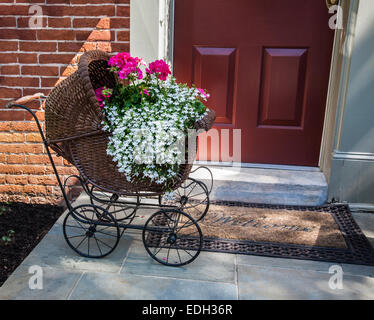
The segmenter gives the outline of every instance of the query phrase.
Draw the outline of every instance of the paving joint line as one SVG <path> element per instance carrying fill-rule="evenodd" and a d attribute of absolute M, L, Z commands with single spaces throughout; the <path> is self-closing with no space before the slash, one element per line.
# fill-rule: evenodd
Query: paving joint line
<path fill-rule="evenodd" d="M 252 265 L 248 264 L 238 263 L 238 266 L 242 266 L 260 268 L 264 268 L 279 269 L 293 271 L 303 271 L 320 273 L 325 274 L 330 274 L 328 270 L 328 268 L 326 271 L 320 270 L 311 269 L 307 268 L 307 269 L 301 267 L 299 268 L 283 267 L 279 266 L 259 265 Z M 336 263 L 335 264 L 332 262 L 329 266 L 331 267 L 332 265 L 338 265 L 342 267 L 343 269 L 344 274 L 347 275 L 356 277 L 369 278 L 374 278 L 374 275 L 368 275 L 356 274 L 349 271 L 344 271 L 344 267 L 340 264 Z M 360 266 L 358 265 L 351 265 L 354 266 Z M 364 266 L 362 267 L 366 267 L 368 266 Z"/>
<path fill-rule="evenodd" d="M 239 300 L 239 291 L 238 274 L 238 266 L 237 255 L 235 255 L 234 263 L 235 267 L 235 280 L 236 290 L 237 300 Z"/>
<path fill-rule="evenodd" d="M 86 272 L 87 271 L 83 271 L 82 273 L 74 285 L 67 297 L 66 300 L 70 300 L 71 297 L 78 284 L 79 283 L 83 276 Z"/>
<path fill-rule="evenodd" d="M 133 244 L 132 242 L 128 249 L 128 251 L 124 259 L 125 260 L 123 260 L 118 272 L 116 273 L 120 274 L 121 274 L 121 273 L 128 258 L 133 246 Z"/>
<path fill-rule="evenodd" d="M 167 279 L 176 280 L 182 280 L 200 282 L 214 283 L 229 284 L 235 284 L 235 282 L 229 281 L 230 282 L 220 281 L 208 280 L 198 279 L 178 278 L 174 277 L 162 276 L 148 275 L 132 273 L 128 272 L 125 272 L 121 274 L 124 275 L 129 275 L 142 277 L 149 278 Z M 87 273 L 100 273 L 104 274 L 107 272 L 97 271 L 87 271 Z"/>

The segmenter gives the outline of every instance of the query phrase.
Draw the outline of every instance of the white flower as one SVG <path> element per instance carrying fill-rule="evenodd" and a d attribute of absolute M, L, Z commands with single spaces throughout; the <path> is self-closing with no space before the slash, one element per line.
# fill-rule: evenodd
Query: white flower
<path fill-rule="evenodd" d="M 163 184 L 174 179 L 178 174 L 179 166 L 185 159 L 185 133 L 191 124 L 204 117 L 207 111 L 203 114 L 199 114 L 195 104 L 199 92 L 193 88 L 182 87 L 170 79 L 164 82 L 160 82 L 153 76 L 148 89 L 158 99 L 153 105 L 146 101 L 142 106 L 132 106 L 125 112 L 115 105 L 105 105 L 104 109 L 106 117 L 102 129 L 110 134 L 107 152 L 117 164 L 118 170 L 123 173 L 130 182 L 136 177 L 143 176 L 158 184 Z"/>

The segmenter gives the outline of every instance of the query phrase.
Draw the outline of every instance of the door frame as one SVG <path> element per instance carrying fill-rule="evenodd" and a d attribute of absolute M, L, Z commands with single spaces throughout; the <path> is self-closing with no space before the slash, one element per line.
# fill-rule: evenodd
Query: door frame
<path fill-rule="evenodd" d="M 319 163 L 317 168 L 323 172 L 328 180 L 330 176 L 333 152 L 339 144 L 340 132 L 345 105 L 345 100 L 348 83 L 354 36 L 354 32 L 359 3 L 360 0 L 340 0 L 343 14 L 343 28 L 335 30 L 327 97 L 326 102 L 324 125 L 322 136 L 320 151 Z M 144 0 L 131 0 L 130 5 L 130 51 L 132 55 L 147 57 L 149 61 L 157 59 L 166 59 L 172 67 L 173 64 L 174 26 L 174 16 L 175 0 L 147 0 L 147 6 L 144 6 Z M 283 166 L 271 165 L 273 167 L 300 170 L 304 168 L 307 170 L 315 170 L 315 167 Z M 270 165 L 247 164 L 243 163 L 243 166 L 266 167 Z M 143 46 L 151 38 L 156 40 L 157 44 L 151 43 L 147 46 Z"/>

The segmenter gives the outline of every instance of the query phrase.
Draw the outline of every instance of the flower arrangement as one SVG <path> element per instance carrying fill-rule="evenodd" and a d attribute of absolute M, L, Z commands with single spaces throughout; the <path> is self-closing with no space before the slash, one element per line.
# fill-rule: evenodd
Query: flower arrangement
<path fill-rule="evenodd" d="M 110 71 L 116 73 L 120 80 L 113 89 L 104 87 L 95 90 L 97 99 L 105 115 L 103 123 L 103 130 L 110 133 L 107 152 L 117 164 L 118 170 L 123 173 L 129 182 L 139 179 L 145 179 L 165 186 L 165 191 L 168 191 L 179 171 L 179 165 L 185 162 L 186 156 L 184 145 L 188 129 L 193 129 L 195 122 L 201 119 L 207 114 L 208 110 L 203 103 L 210 97 L 205 90 L 178 83 L 171 75 L 169 66 L 164 60 L 157 60 L 147 65 L 140 58 L 132 57 L 127 53 L 123 52 L 111 57 L 107 64 Z"/>

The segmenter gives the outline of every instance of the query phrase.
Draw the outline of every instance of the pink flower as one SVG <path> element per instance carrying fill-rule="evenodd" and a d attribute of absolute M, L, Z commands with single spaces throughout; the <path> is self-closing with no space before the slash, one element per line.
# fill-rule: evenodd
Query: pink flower
<path fill-rule="evenodd" d="M 164 81 L 166 80 L 168 75 L 172 73 L 171 72 L 169 66 L 165 61 L 161 60 L 157 60 L 149 64 L 149 68 L 146 69 L 146 72 L 151 75 L 152 74 L 157 74 L 157 75 L 159 79 Z"/>
<path fill-rule="evenodd" d="M 100 87 L 95 90 L 95 94 L 101 108 L 104 108 L 104 106 L 103 102 L 105 101 L 105 97 L 102 93 L 102 91 L 104 88 L 105 87 Z"/>
<path fill-rule="evenodd" d="M 131 55 L 125 52 L 122 52 L 110 58 L 107 64 L 113 68 L 117 69 L 118 74 L 121 79 L 127 79 L 129 75 L 133 74 L 135 76 L 139 79 L 143 79 L 143 73 L 139 67 L 140 64 L 144 64 L 143 60 L 139 58 L 135 57 L 131 57 Z"/>
<path fill-rule="evenodd" d="M 145 89 L 144 89 L 142 93 L 143 94 L 147 94 L 145 95 L 149 96 L 149 91 Z"/>
<path fill-rule="evenodd" d="M 203 97 L 204 99 L 208 99 L 210 96 L 209 94 L 205 92 L 205 90 L 201 88 L 197 88 L 197 89 L 199 92 L 202 98 Z"/>
<path fill-rule="evenodd" d="M 113 67 L 117 67 L 120 69 L 124 67 L 124 66 L 127 62 L 129 58 L 131 58 L 130 54 L 125 52 L 121 52 L 114 56 L 109 59 L 108 64 L 109 66 Z"/>
<path fill-rule="evenodd" d="M 95 94 L 101 108 L 104 108 L 104 104 L 105 98 L 109 98 L 112 94 L 113 90 L 109 88 L 104 87 L 100 87 L 95 90 Z"/>

